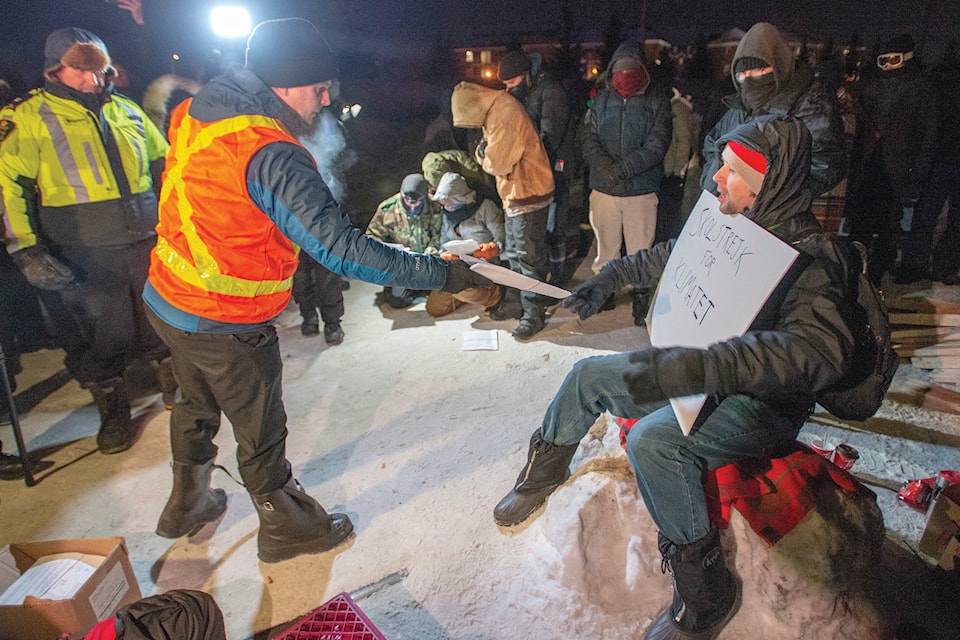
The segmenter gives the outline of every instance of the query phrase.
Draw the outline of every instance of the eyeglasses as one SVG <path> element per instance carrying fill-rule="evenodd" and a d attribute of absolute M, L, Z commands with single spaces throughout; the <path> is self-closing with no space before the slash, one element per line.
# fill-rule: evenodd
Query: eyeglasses
<path fill-rule="evenodd" d="M 889 70 L 900 68 L 909 60 L 913 58 L 913 51 L 904 53 L 894 52 L 882 54 L 877 57 L 877 66 L 882 69 Z"/>
<path fill-rule="evenodd" d="M 419 193 L 415 192 L 402 193 L 403 199 L 410 205 L 416 204 L 424 200 L 425 196 Z"/>

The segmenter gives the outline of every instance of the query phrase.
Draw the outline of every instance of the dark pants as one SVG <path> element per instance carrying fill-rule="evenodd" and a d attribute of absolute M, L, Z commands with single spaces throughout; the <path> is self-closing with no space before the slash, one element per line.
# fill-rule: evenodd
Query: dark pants
<path fill-rule="evenodd" d="M 318 308 L 324 325 L 338 326 L 344 313 L 344 299 L 339 276 L 330 271 L 315 261 L 307 254 L 301 251 L 299 255 L 299 264 L 293 278 L 292 295 L 295 301 L 299 306 L 304 319 L 315 314 Z"/>
<path fill-rule="evenodd" d="M 505 220 L 505 254 L 511 270 L 542 281 L 546 279 L 548 260 L 546 241 L 546 233 L 549 214 L 549 206 L 519 215 L 507 216 Z M 520 294 L 524 317 L 543 317 L 548 298 L 529 291 L 522 291 Z"/>
<path fill-rule="evenodd" d="M 145 317 L 142 296 L 154 240 L 145 240 L 134 244 L 108 247 L 60 246 L 55 253 L 58 258 L 73 269 L 78 278 L 78 283 L 61 291 L 43 291 L 40 296 L 49 313 L 50 331 L 54 339 L 66 352 L 65 365 L 73 376 L 84 386 L 96 385 L 121 377 L 130 358 L 141 357 L 157 361 L 170 354 Z"/>
<path fill-rule="evenodd" d="M 932 256 L 932 276 L 939 281 L 956 275 L 960 265 L 960 165 L 941 163 L 933 168 L 913 221 L 913 227 L 903 246 L 903 266 L 917 273 L 928 273 Z M 934 233 L 944 205 L 949 200 L 946 227 L 936 246 L 932 246 Z"/>
<path fill-rule="evenodd" d="M 871 280 L 878 285 L 883 274 L 893 269 L 897 261 L 898 243 L 903 233 L 899 223 L 904 210 L 899 197 L 894 191 L 891 180 L 882 169 L 881 165 L 874 161 L 865 166 L 863 181 L 857 190 L 848 197 L 847 204 L 844 212 L 846 229 L 851 241 L 859 241 L 869 249 L 869 261 L 868 268 Z"/>
<path fill-rule="evenodd" d="M 220 427 L 222 411 L 231 422 L 237 444 L 238 469 L 248 492 L 256 494 L 280 489 L 289 478 L 290 468 L 285 456 L 286 416 L 282 400 L 282 365 L 277 334 L 271 325 L 255 331 L 236 334 L 191 333 L 171 327 L 148 309 L 148 317 L 162 339 L 171 348 L 174 371 L 180 386 L 182 400 L 173 405 L 170 423 L 170 436 L 173 460 L 187 465 L 201 465 L 215 458 L 218 450 L 213 440 Z"/>

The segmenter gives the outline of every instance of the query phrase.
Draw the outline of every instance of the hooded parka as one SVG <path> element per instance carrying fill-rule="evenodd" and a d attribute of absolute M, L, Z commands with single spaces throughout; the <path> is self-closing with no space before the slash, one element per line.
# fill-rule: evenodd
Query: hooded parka
<path fill-rule="evenodd" d="M 724 101 L 729 108 L 706 137 L 703 150 L 704 164 L 701 180 L 701 187 L 716 194 L 716 185 L 712 178 L 722 164 L 718 141 L 738 126 L 761 116 L 791 116 L 803 121 L 812 136 L 810 179 L 811 194 L 816 197 L 830 190 L 841 181 L 844 171 L 844 137 L 839 103 L 814 76 L 810 68 L 796 59 L 792 49 L 773 25 L 766 23 L 756 23 L 743 37 L 737 47 L 731 66 L 731 76 L 737 93 L 726 97 Z M 745 58 L 760 59 L 772 67 L 772 87 L 757 91 L 758 95 L 750 96 L 750 87 L 736 81 L 737 62 Z"/>

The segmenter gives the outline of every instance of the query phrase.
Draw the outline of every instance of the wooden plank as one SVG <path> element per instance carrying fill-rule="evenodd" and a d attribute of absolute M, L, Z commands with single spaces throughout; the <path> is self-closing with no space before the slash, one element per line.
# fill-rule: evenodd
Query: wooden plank
<path fill-rule="evenodd" d="M 926 356 L 922 357 L 911 357 L 911 364 L 917 368 L 926 369 L 953 369 L 960 368 L 960 356 Z"/>
<path fill-rule="evenodd" d="M 895 347 L 895 351 L 902 357 L 909 356 L 960 356 L 960 343 L 952 345 L 942 344 L 937 344 L 925 346 L 899 346 Z"/>
<path fill-rule="evenodd" d="M 960 414 L 960 391 L 950 390 L 938 385 L 934 385 L 922 396 L 921 407 L 932 410 L 956 414 Z"/>
<path fill-rule="evenodd" d="M 900 297 L 886 300 L 889 309 L 934 314 L 960 314 L 960 303 L 923 297 Z"/>
<path fill-rule="evenodd" d="M 934 314 L 912 313 L 889 313 L 890 323 L 894 325 L 937 326 L 940 327 L 960 327 L 960 314 Z"/>
<path fill-rule="evenodd" d="M 891 334 L 894 341 L 906 340 L 916 338 L 933 338 L 939 341 L 960 341 L 960 330 L 948 327 L 920 327 L 922 328 L 900 329 L 892 329 Z"/>

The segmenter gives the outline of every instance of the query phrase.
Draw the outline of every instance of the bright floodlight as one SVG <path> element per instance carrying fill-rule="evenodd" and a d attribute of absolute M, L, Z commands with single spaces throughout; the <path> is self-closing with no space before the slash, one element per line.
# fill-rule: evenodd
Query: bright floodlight
<path fill-rule="evenodd" d="M 249 13 L 245 8 L 234 6 L 223 6 L 214 8 L 211 12 L 211 24 L 213 31 L 217 36 L 225 38 L 238 38 L 245 37 L 251 32 L 251 18 Z"/>

